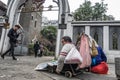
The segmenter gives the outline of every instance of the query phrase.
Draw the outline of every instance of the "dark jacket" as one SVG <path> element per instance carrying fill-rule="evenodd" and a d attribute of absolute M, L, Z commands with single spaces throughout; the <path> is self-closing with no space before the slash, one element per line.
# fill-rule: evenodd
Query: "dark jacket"
<path fill-rule="evenodd" d="M 37 43 L 35 43 L 34 46 L 34 50 L 39 50 L 40 49 L 40 45 Z"/>
<path fill-rule="evenodd" d="M 17 41 L 17 37 L 18 39 L 19 34 L 17 34 L 17 32 L 12 28 L 11 28 L 8 33 L 8 37 L 10 38 L 10 42 L 16 43 Z"/>

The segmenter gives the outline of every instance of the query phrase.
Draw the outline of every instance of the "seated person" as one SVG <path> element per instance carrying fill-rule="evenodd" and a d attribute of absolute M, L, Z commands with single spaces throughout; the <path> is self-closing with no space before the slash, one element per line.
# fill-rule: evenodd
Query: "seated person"
<path fill-rule="evenodd" d="M 63 36 L 61 41 L 63 45 L 63 46 L 61 50 L 60 54 L 58 58 L 58 64 L 56 70 L 57 73 L 60 73 L 62 71 L 64 64 L 65 57 L 66 57 L 70 50 L 74 47 L 76 46 L 73 44 L 72 45 L 72 41 L 70 37 L 66 36 L 64 36 L 64 38 Z"/>

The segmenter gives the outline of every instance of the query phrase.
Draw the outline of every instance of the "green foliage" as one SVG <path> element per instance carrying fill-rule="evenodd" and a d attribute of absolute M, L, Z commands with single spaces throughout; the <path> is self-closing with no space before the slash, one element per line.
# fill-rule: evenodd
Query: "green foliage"
<path fill-rule="evenodd" d="M 29 43 L 31 44 L 28 44 L 28 48 L 33 48 L 34 44 L 33 43 Z"/>
<path fill-rule="evenodd" d="M 82 4 L 84 5 L 80 5 L 80 9 L 79 7 L 76 11 L 75 9 L 74 15 L 74 18 L 77 20 L 87 20 L 91 19 L 92 11 L 91 2 L 89 1 L 84 3 Z"/>
<path fill-rule="evenodd" d="M 54 53 L 55 49 L 56 39 L 57 31 L 56 27 L 52 26 L 49 26 L 45 28 L 40 32 L 42 36 L 42 37 L 40 41 L 43 43 L 41 44 L 45 44 L 44 45 L 48 50 L 48 52 L 46 54 L 48 53 L 49 55 L 49 51 L 51 55 L 52 54 L 51 51 L 53 51 Z"/>
<path fill-rule="evenodd" d="M 86 1 L 81 5 L 80 6 L 78 9 L 77 8 L 73 14 L 75 20 L 78 21 L 80 20 L 85 21 L 89 21 L 93 20 L 97 21 L 98 20 L 114 20 L 114 17 L 111 15 L 106 15 L 107 9 L 107 4 L 104 4 L 103 1 L 100 3 L 97 2 L 97 4 L 96 2 L 94 6 L 92 6 L 90 1 Z"/>
<path fill-rule="evenodd" d="M 54 56 L 55 54 L 55 52 L 51 51 L 50 52 L 46 46 L 44 46 L 43 51 L 43 55 L 46 56 Z"/>
<path fill-rule="evenodd" d="M 34 53 L 34 49 L 33 48 L 34 44 L 33 43 L 29 43 L 31 44 L 28 44 L 28 55 L 33 55 Z"/>
<path fill-rule="evenodd" d="M 43 29 L 41 32 L 41 33 L 43 36 L 44 37 L 49 40 L 51 41 L 56 40 L 56 36 L 57 30 L 54 26 L 48 26 L 48 27 Z"/>

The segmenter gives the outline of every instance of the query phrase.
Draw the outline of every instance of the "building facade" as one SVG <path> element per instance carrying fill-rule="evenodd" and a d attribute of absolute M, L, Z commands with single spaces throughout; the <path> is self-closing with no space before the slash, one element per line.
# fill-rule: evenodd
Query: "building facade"
<path fill-rule="evenodd" d="M 48 18 L 46 17 L 42 17 L 42 29 L 49 26 L 53 26 L 58 27 L 58 20 L 48 20 Z"/>
<path fill-rule="evenodd" d="M 7 10 L 7 5 L 5 4 L 1 1 L 0 2 L 0 16 L 2 16 L 6 14 Z"/>
<path fill-rule="evenodd" d="M 76 22 L 72 22 L 73 33 L 72 38 L 73 38 L 73 42 L 75 43 L 77 39 L 77 35 L 78 35 L 83 32 L 84 32 L 89 35 L 90 35 L 95 39 L 98 44 L 98 45 L 102 47 L 104 51 L 107 56 L 109 64 L 110 63 L 114 63 L 114 58 L 120 56 L 120 42 L 119 44 L 120 40 L 120 21 L 74 21 Z"/>
<path fill-rule="evenodd" d="M 25 4 L 24 9 L 28 10 L 24 12 L 21 11 L 20 16 L 20 18 L 19 22 L 21 26 L 22 26 L 25 32 L 25 36 L 24 43 L 26 45 L 30 43 L 35 36 L 39 39 L 41 28 L 42 30 L 41 24 L 42 26 L 42 12 L 38 11 L 29 11 L 29 10 L 30 9 L 33 7 L 35 7 L 33 3 L 33 0 L 28 0 Z"/>

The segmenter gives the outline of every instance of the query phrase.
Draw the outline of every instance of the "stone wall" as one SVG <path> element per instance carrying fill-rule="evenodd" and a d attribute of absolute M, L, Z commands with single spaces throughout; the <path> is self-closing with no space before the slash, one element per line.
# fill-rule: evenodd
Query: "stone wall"
<path fill-rule="evenodd" d="M 25 12 L 21 13 L 20 20 L 21 21 L 19 21 L 21 25 L 22 25 L 25 32 L 24 46 L 25 45 L 26 45 L 32 41 L 32 40 L 35 36 L 36 34 L 38 39 L 39 38 L 39 34 L 41 29 L 42 17 L 41 15 L 43 14 L 40 12 L 27 12 L 23 13 Z M 25 7 L 26 9 L 31 7 L 32 4 L 33 6 L 32 0 L 30 0 L 26 3 Z"/>

